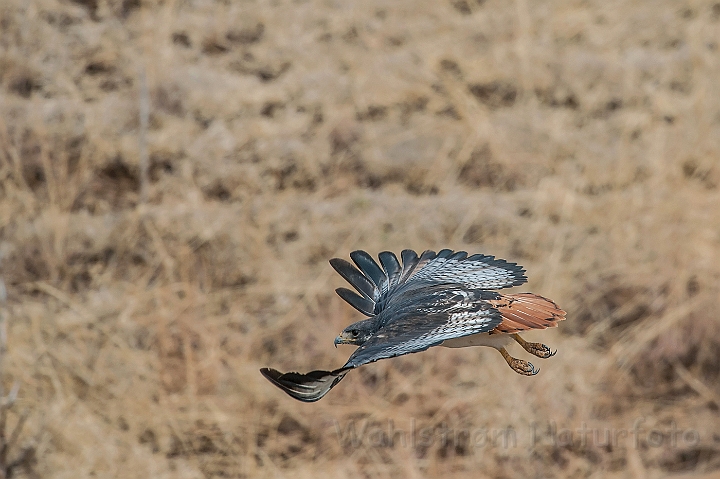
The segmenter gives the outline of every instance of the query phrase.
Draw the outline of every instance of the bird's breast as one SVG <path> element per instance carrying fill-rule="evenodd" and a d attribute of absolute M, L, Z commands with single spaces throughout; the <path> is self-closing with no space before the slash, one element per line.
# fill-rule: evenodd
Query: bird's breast
<path fill-rule="evenodd" d="M 459 348 L 473 346 L 486 346 L 498 349 L 505 347 L 512 342 L 512 336 L 505 334 L 497 334 L 491 335 L 486 332 L 446 340 L 440 345 L 442 346 L 452 348 Z"/>

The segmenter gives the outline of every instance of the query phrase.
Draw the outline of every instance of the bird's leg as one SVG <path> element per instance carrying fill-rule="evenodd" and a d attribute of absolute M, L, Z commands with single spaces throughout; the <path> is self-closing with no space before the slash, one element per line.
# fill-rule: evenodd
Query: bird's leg
<path fill-rule="evenodd" d="M 504 358 L 508 364 L 515 372 L 519 374 L 528 376 L 532 376 L 538 373 L 540 369 L 536 370 L 532 364 L 524 360 L 518 359 L 513 357 L 509 354 L 505 348 L 498 348 L 498 350 Z"/>
<path fill-rule="evenodd" d="M 547 346 L 541 343 L 537 343 L 529 342 L 520 337 L 519 334 L 512 334 L 513 339 L 519 343 L 527 352 L 537 357 L 544 359 L 548 358 L 555 355 L 558 351 L 553 351 Z"/>

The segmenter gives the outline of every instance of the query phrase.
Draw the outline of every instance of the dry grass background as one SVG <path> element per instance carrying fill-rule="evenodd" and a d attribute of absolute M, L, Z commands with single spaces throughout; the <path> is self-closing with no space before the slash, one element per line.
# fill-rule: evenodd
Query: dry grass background
<path fill-rule="evenodd" d="M 16 381 L 20 394 L 8 417 L 8 431 L 24 416 L 28 419 L 8 457 L 26 457 L 9 473 L 30 477 L 346 477 L 661 477 L 716 473 L 720 467 L 720 334 L 717 312 L 720 307 L 720 3 L 712 1 L 570 1 L 275 1 L 5 0 L 0 3 L 0 270 L 9 294 L 4 306 L 9 348 L 3 363 L 5 391 Z M 290 400 L 259 375 L 259 366 L 304 370 L 340 366 L 352 349 L 331 347 L 333 336 L 358 316 L 332 292 L 343 283 L 326 261 L 358 248 L 376 252 L 409 248 L 420 250 L 447 247 L 497 255 L 527 266 L 530 290 L 554 298 L 569 314 L 559 330 L 529 335 L 560 349 L 535 378 L 516 376 L 493 351 L 441 349 L 375 364 L 352 374 L 323 401 L 309 405 Z M 461 437 L 421 448 L 342 444 L 334 425 L 389 424 L 396 427 L 515 428 L 518 447 L 474 447 Z M 696 445 L 630 447 L 527 442 L 531 424 L 628 429 L 640 417 L 645 428 L 695 428 L 701 439 Z M 148 169 L 141 168 L 144 135 Z M 150 113 L 144 132 L 143 103 Z"/>

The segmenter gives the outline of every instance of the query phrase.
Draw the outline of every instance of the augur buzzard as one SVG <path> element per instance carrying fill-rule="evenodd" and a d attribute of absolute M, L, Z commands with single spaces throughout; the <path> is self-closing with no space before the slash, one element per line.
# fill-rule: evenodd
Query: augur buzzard
<path fill-rule="evenodd" d="M 455 252 L 445 249 L 439 252 L 426 251 L 419 256 L 413 250 L 404 250 L 401 255 L 403 266 L 392 252 L 379 253 L 380 267 L 366 251 L 353 251 L 350 256 L 356 266 L 338 257 L 329 261 L 332 267 L 356 289 L 357 293 L 345 288 L 337 288 L 337 294 L 356 309 L 368 317 L 345 328 L 335 340 L 335 344 L 350 344 L 359 346 L 342 367 L 332 371 L 315 370 L 305 374 L 292 372 L 284 374 L 270 367 L 259 370 L 266 378 L 293 398 L 306 402 L 318 401 L 352 369 L 378 360 L 423 351 L 435 345 L 456 348 L 470 346 L 488 346 L 496 348 L 515 372 L 524 375 L 535 375 L 538 371 L 530 362 L 511 357 L 505 347 L 515 339 L 528 353 L 544 359 L 555 355 L 545 344 L 527 342 L 517 334 L 521 331 L 552 327 L 565 318 L 565 312 L 549 299 L 530 293 L 503 294 L 493 291 L 520 285 L 526 282 L 525 270 L 520 266 L 492 256 L 477 254 L 470 256 L 464 251 Z"/>

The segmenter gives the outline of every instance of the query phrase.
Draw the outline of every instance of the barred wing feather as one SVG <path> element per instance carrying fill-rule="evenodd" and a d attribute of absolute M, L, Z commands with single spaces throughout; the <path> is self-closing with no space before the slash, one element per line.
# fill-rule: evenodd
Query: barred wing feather
<path fill-rule="evenodd" d="M 526 282 L 525 270 L 519 265 L 488 255 L 476 254 L 469 257 L 465 251 L 454 252 L 448 249 L 444 249 L 437 253 L 429 250 L 418 256 L 413 250 L 404 250 L 401 255 L 402 259 L 402 268 L 394 253 L 386 251 L 379 254 L 382 269 L 366 251 L 354 251 L 350 255 L 356 266 L 342 259 L 336 258 L 329 261 L 334 269 L 358 291 L 360 296 L 345 288 L 336 290 L 341 297 L 359 311 L 368 316 L 376 315 L 398 296 L 409 290 L 441 284 L 457 284 L 469 289 L 494 290 L 520 285 Z"/>
<path fill-rule="evenodd" d="M 323 397 L 344 378 L 348 371 L 363 365 L 383 359 L 424 351 L 433 346 L 437 346 L 447 339 L 490 331 L 502 322 L 502 317 L 495 308 L 486 308 L 473 311 L 466 311 L 449 314 L 436 313 L 432 314 L 422 314 L 415 317 L 405 317 L 406 321 L 397 321 L 389 323 L 377 334 L 359 347 L 350 357 L 344 366 L 333 371 L 318 370 L 303 374 L 295 372 L 283 373 L 271 368 L 262 368 L 261 373 L 274 384 L 292 397 L 304 402 L 315 402 Z"/>
<path fill-rule="evenodd" d="M 401 321 L 391 321 L 374 336 L 357 348 L 342 368 L 355 368 L 365 364 L 388 358 L 424 351 L 433 346 L 437 346 L 445 340 L 490 331 L 500 324 L 502 320 L 500 313 L 493 308 L 462 311 L 450 314 L 440 313 L 405 318 Z"/>

